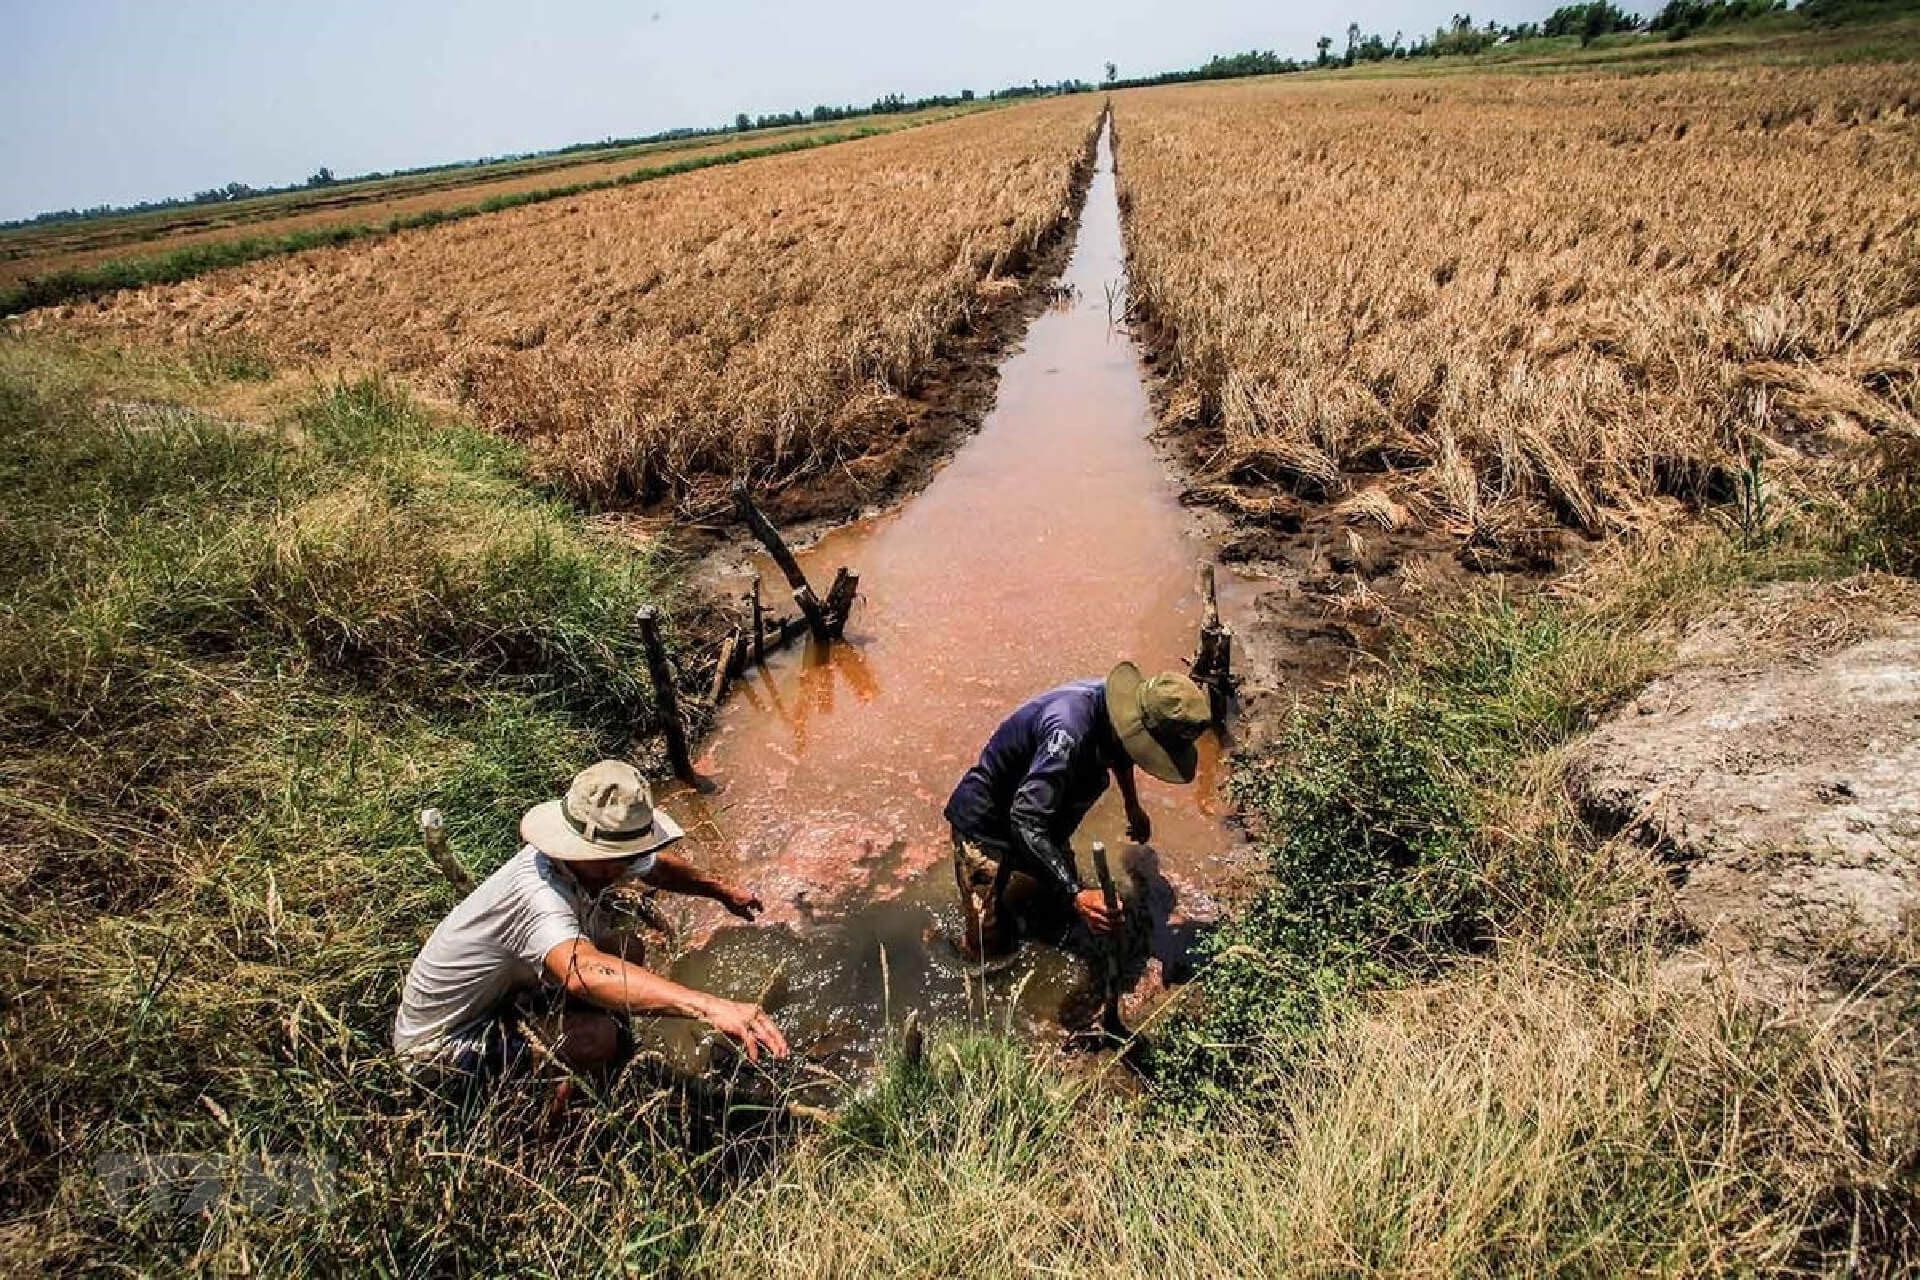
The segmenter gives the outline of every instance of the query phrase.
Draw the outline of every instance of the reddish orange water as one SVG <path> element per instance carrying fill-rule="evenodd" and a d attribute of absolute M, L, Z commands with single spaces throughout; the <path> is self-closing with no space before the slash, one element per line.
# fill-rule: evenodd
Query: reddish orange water
<path fill-rule="evenodd" d="M 1184 667 L 1199 630 L 1196 566 L 1211 553 L 1178 500 L 1178 486 L 1149 440 L 1154 424 L 1134 342 L 1108 319 L 1126 275 L 1108 139 L 1104 136 L 1065 282 L 1075 295 L 1037 318 L 1002 370 L 996 405 L 982 426 L 922 492 L 896 511 L 837 530 L 799 556 L 819 591 L 842 564 L 860 573 L 862 592 L 843 645 L 783 655 L 736 686 L 697 768 L 717 785 L 706 797 L 678 791 L 666 803 L 690 827 L 689 856 L 757 888 L 768 908 L 759 926 L 708 932 L 727 918 L 711 912 L 689 920 L 703 949 L 682 959 L 676 973 L 735 995 L 751 995 L 767 970 L 784 962 L 796 997 L 783 1019 L 801 1035 L 859 1044 L 880 1026 L 883 1009 L 964 1007 L 961 975 L 936 935 L 958 923 L 942 805 L 1001 718 L 1034 693 L 1130 659 L 1149 671 Z M 1210 888 L 1231 877 L 1240 849 L 1221 790 L 1220 743 L 1209 735 L 1196 784 L 1177 788 L 1142 777 L 1142 798 L 1153 820 L 1152 854 L 1174 898 L 1161 948 L 1184 946 L 1183 924 L 1213 915 Z M 1021 1014 L 1043 1023 L 1071 975 L 1059 960 L 1030 947 Z M 1074 842 L 1087 875 L 1089 840 L 1125 846 L 1119 796 L 1110 788 Z M 779 573 L 760 564 L 769 597 L 785 595 Z M 1231 620 L 1241 594 L 1224 574 L 1223 605 Z M 878 985 L 884 945 L 889 990 Z"/>

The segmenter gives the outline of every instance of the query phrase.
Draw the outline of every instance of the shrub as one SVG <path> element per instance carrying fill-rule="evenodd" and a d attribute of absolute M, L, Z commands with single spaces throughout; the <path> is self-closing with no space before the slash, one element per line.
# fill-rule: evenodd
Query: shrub
<path fill-rule="evenodd" d="M 1608 626 L 1547 601 L 1515 604 L 1492 595 L 1435 620 L 1398 653 L 1392 673 L 1297 710 L 1270 754 L 1241 769 L 1236 793 L 1259 830 L 1268 875 L 1250 906 L 1210 938 L 1198 1010 L 1178 1018 L 1157 1044 L 1156 1063 L 1167 1097 L 1189 1113 L 1222 1104 L 1251 1087 L 1280 1087 L 1292 1065 L 1358 992 L 1432 973 L 1463 953 L 1482 950 L 1508 923 L 1567 893 L 1568 875 L 1552 843 L 1504 838 L 1491 818 L 1515 761 L 1565 740 L 1622 697 L 1643 676 L 1648 650 Z"/>

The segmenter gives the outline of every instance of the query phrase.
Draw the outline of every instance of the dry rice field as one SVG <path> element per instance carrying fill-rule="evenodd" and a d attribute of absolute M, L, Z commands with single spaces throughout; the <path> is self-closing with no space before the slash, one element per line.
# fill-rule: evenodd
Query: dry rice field
<path fill-rule="evenodd" d="M 1783 484 L 1836 488 L 1877 435 L 1913 447 L 1916 418 L 1916 91 L 1912 65 L 1680 72 L 1648 76 L 1487 76 L 1339 82 L 1298 78 L 1120 94 L 1115 111 L 1137 314 L 1162 349 L 1168 419 L 1197 432 L 1216 501 L 1252 514 L 1289 510 L 1296 499 L 1332 503 L 1349 523 L 1445 529 L 1498 562 L 1515 552 L 1538 558 L 1570 528 L 1593 534 L 1643 527 L 1682 500 L 1726 497 L 1751 457 Z"/>
<path fill-rule="evenodd" d="M 242 343 L 285 367 L 389 371 L 457 405 L 487 426 L 530 441 L 550 471 L 588 502 L 673 499 L 689 514 L 713 509 L 732 477 L 775 487 L 886 446 L 944 337 L 965 326 L 1071 215 L 1073 186 L 1101 107 L 1089 98 L 1070 98 L 947 121 L 909 131 L 518 209 L 364 244 L 305 253 L 34 315 L 33 325 L 166 346 Z"/>
<path fill-rule="evenodd" d="M 744 151 L 842 137 L 863 129 L 892 131 L 962 114 L 962 108 L 934 108 L 926 111 L 644 144 L 616 149 L 476 165 L 298 191 L 238 201 L 0 231 L 0 287 L 34 276 L 96 266 L 105 262 L 254 237 L 275 237 L 323 228 L 386 223 L 558 187 L 613 180 L 635 173 Z"/>

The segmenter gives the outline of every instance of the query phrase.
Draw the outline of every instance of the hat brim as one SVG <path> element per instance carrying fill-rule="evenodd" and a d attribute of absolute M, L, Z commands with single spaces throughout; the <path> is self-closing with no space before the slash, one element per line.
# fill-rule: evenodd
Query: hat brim
<path fill-rule="evenodd" d="M 1183 784 L 1192 782 L 1198 770 L 1198 749 L 1193 741 L 1157 737 L 1144 726 L 1140 705 L 1140 692 L 1146 678 L 1132 662 L 1120 662 L 1107 676 L 1103 689 L 1110 722 L 1130 758 L 1152 777 L 1165 782 Z"/>
<path fill-rule="evenodd" d="M 654 853 L 682 838 L 683 829 L 659 807 L 654 807 L 652 831 L 632 840 L 613 842 L 588 841 L 569 824 L 563 812 L 563 801 L 556 799 L 538 805 L 525 812 L 520 824 L 521 837 L 551 858 L 572 862 L 625 860 Z"/>

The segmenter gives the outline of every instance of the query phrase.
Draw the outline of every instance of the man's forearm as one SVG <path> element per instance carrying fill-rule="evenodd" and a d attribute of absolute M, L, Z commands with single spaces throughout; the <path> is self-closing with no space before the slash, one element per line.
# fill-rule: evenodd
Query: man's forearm
<path fill-rule="evenodd" d="M 1016 817 L 1011 824 L 1016 837 L 1059 890 L 1070 898 L 1078 894 L 1081 887 L 1071 851 L 1060 845 L 1044 829 Z"/>
<path fill-rule="evenodd" d="M 663 852 L 656 855 L 653 868 L 642 877 L 650 884 L 665 891 L 723 901 L 728 891 L 726 886 L 674 855 Z"/>
<path fill-rule="evenodd" d="M 705 1018 L 712 998 L 651 971 L 595 949 L 580 948 L 580 954 L 568 957 L 563 978 L 569 994 L 610 1011 L 649 1015 Z"/>

